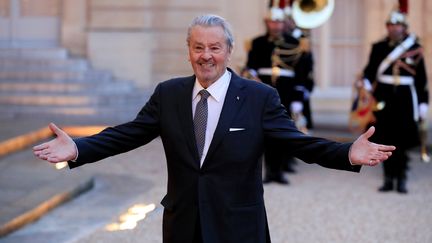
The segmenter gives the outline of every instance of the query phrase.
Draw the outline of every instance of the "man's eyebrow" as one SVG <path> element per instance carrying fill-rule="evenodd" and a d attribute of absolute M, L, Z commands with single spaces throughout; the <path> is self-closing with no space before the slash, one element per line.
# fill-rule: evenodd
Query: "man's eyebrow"
<path fill-rule="evenodd" d="M 221 47 L 222 43 L 220 42 L 216 42 L 214 43 L 210 43 L 209 46 L 220 45 Z"/>

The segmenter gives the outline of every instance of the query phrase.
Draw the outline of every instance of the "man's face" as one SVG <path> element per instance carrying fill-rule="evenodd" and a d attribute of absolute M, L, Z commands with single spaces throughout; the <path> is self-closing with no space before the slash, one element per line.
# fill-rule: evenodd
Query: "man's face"
<path fill-rule="evenodd" d="M 284 30 L 289 33 L 291 32 L 297 27 L 294 20 L 291 18 L 286 18 L 285 22 L 284 23 Z"/>
<path fill-rule="evenodd" d="M 281 36 L 284 30 L 284 22 L 282 21 L 278 21 L 267 19 L 265 21 L 267 29 L 268 32 L 270 36 L 274 37 L 278 37 Z"/>
<path fill-rule="evenodd" d="M 210 27 L 196 26 L 191 29 L 189 43 L 189 58 L 196 76 L 201 85 L 206 88 L 219 79 L 224 73 L 227 67 L 231 55 L 232 49 L 228 45 L 222 27 L 216 26 Z"/>
<path fill-rule="evenodd" d="M 406 27 L 404 25 L 400 24 L 393 24 L 389 23 L 387 24 L 386 25 L 387 29 L 389 38 L 394 41 L 398 41 L 402 39 L 405 35 L 406 31 Z"/>

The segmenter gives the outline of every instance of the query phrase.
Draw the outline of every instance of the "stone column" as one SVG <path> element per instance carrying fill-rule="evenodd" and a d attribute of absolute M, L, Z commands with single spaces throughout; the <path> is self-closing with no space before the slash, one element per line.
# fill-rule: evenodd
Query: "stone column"
<path fill-rule="evenodd" d="M 87 56 L 86 49 L 87 35 L 86 31 L 87 21 L 87 0 L 62 0 L 61 26 L 61 34 L 60 32 L 61 45 L 69 50 L 72 55 L 84 56 L 83 57 Z"/>
<path fill-rule="evenodd" d="M 234 51 L 230 65 L 234 70 L 239 71 L 239 69 L 243 68 L 247 60 L 247 51 L 246 49 L 252 39 L 259 35 L 263 34 L 265 31 L 264 18 L 268 8 L 268 1 L 266 0 L 253 1 L 247 0 L 238 0 L 234 1 L 230 0 L 224 0 L 221 5 L 221 14 L 232 24 L 235 40 L 235 46 Z"/>
<path fill-rule="evenodd" d="M 423 27 L 424 32 L 422 38 L 422 43 L 425 49 L 425 53 L 424 54 L 426 62 L 429 81 L 429 90 L 432 90 L 432 58 L 431 60 L 432 54 L 432 24 L 430 20 L 430 18 L 432 15 L 432 1 L 428 0 L 423 0 L 423 15 L 421 20 L 424 24 L 424 29 Z"/>

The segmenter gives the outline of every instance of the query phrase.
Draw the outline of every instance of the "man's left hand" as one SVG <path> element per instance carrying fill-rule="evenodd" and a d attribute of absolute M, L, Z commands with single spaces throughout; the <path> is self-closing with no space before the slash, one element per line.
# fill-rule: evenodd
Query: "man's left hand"
<path fill-rule="evenodd" d="M 375 127 L 371 126 L 366 132 L 359 136 L 355 142 L 352 145 L 350 149 L 349 156 L 350 162 L 354 165 L 363 165 L 374 166 L 388 159 L 392 154 L 392 153 L 396 148 L 395 146 L 378 144 L 369 141 L 368 139 L 373 135 L 375 131 Z"/>

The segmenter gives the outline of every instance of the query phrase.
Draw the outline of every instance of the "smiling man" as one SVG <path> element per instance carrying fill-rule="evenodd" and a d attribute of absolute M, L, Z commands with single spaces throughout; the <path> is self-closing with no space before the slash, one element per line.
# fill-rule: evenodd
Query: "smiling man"
<path fill-rule="evenodd" d="M 233 50 L 233 39 L 227 40 L 223 29 L 218 26 L 204 27 L 206 26 L 197 26 L 190 29 L 188 33 L 187 41 L 189 49 L 189 56 L 191 64 L 197 79 L 203 88 L 207 88 L 221 77 L 227 70 L 228 63 Z"/>
<path fill-rule="evenodd" d="M 360 165 L 375 165 L 387 159 L 395 148 L 388 146 L 372 143 L 367 140 L 374 132 L 374 127 L 362 135 L 353 143 L 339 143 L 315 137 L 308 136 L 297 130 L 281 103 L 276 90 L 264 84 L 241 78 L 232 70 L 227 67 L 233 48 L 233 36 L 228 24 L 223 18 L 213 15 L 204 15 L 195 18 L 189 28 L 187 38 L 190 61 L 194 71 L 194 76 L 176 78 L 160 83 L 147 103 L 133 121 L 106 129 L 98 134 L 72 140 L 68 135 L 53 124 L 49 125 L 58 137 L 33 148 L 35 156 L 53 163 L 69 160 L 69 166 L 73 168 L 137 148 L 160 136 L 162 140 L 167 161 L 168 179 L 167 193 L 160 203 L 164 206 L 163 221 L 163 242 L 168 243 L 200 242 L 211 243 L 236 243 L 240 242 L 259 243 L 270 242 L 266 213 L 264 204 L 260 157 L 263 153 L 265 139 L 277 140 L 286 147 L 286 152 L 298 157 L 309 163 L 317 163 L 325 167 L 351 171 L 360 171 Z"/>

